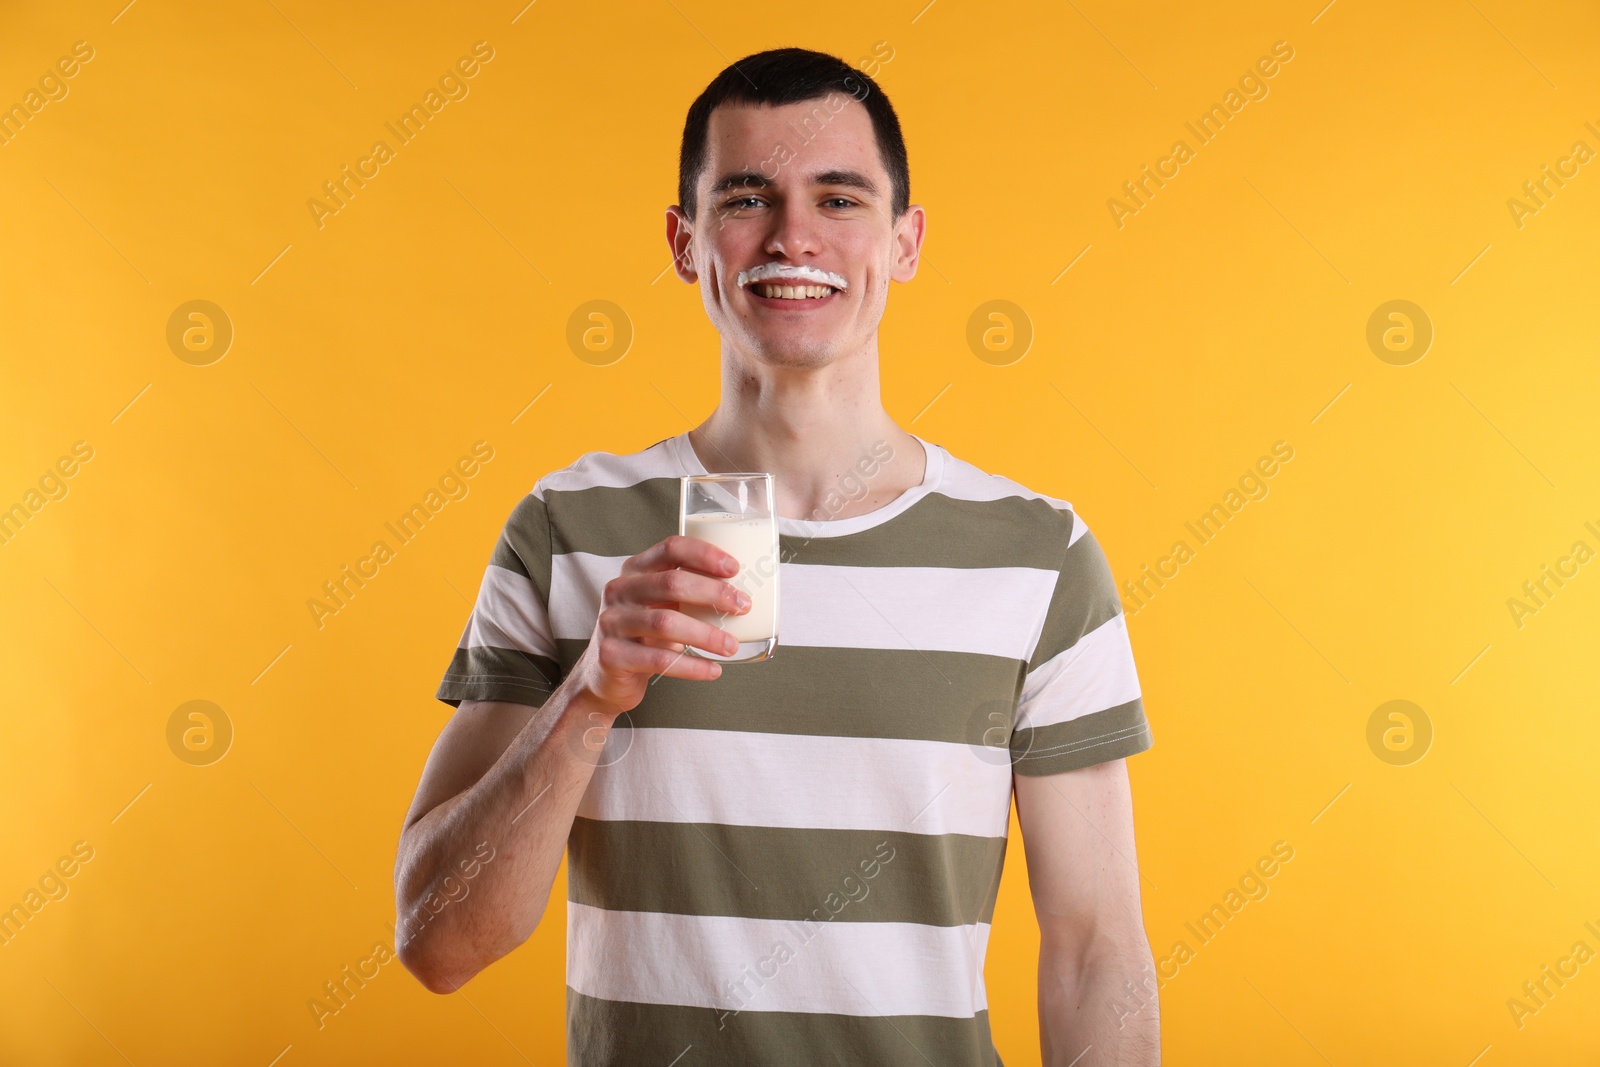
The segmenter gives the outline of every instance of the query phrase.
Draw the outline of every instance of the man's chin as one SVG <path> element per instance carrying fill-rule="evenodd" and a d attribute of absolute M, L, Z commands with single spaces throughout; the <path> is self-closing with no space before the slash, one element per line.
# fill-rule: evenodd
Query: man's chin
<path fill-rule="evenodd" d="M 767 365 L 791 368 L 798 368 L 827 365 L 839 356 L 839 346 L 831 342 L 800 342 L 786 341 L 771 343 L 755 343 L 751 349 L 752 355 L 760 362 Z"/>

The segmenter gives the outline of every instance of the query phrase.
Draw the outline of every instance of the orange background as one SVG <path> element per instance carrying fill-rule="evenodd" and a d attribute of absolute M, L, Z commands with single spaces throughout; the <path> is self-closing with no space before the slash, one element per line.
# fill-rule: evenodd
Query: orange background
<path fill-rule="evenodd" d="M 450 710 L 433 698 L 501 523 L 537 477 L 591 450 L 632 451 L 698 423 L 717 401 L 716 341 L 696 294 L 670 276 L 663 228 L 686 106 L 729 60 L 795 42 L 868 61 L 903 117 L 915 199 L 931 213 L 923 271 L 894 294 L 882 332 L 884 403 L 914 433 L 1081 509 L 1122 580 L 1141 576 L 1279 440 L 1295 455 L 1130 621 L 1156 748 L 1131 760 L 1147 928 L 1158 959 L 1182 938 L 1196 950 L 1161 991 L 1167 1062 L 1580 1064 L 1599 1053 L 1600 966 L 1590 962 L 1519 1026 L 1506 1002 L 1600 927 L 1593 704 L 1600 568 L 1588 563 L 1519 625 L 1506 602 L 1600 527 L 1595 406 L 1600 179 L 1587 164 L 1521 225 L 1507 202 L 1581 141 L 1600 150 L 1596 11 L 1576 2 L 1281 5 L 879 3 L 820 10 L 703 3 L 420 5 L 107 3 L 0 9 L 0 103 L 19 101 L 80 40 L 94 53 L 0 152 L 0 508 L 20 502 L 79 440 L 94 451 L 0 550 L 7 711 L 0 740 L 0 909 L 19 903 L 80 840 L 93 855 L 0 951 L 0 1062 L 34 1064 L 562 1061 L 564 880 L 553 893 L 556 920 L 454 997 L 434 997 L 392 962 L 320 1030 L 307 1001 L 391 936 L 394 847 L 424 757 Z M 996 1043 L 1011 1067 L 1037 1062 L 1033 922 L 1015 833 L 987 966 Z M 494 457 L 338 614 L 315 623 L 306 604 L 480 440 Z M 494 58 L 336 214 L 317 224 L 307 204 L 480 39 Z M 1280 40 L 1294 57 L 1120 229 L 1107 205 Z M 623 358 L 600 367 L 568 348 L 568 316 L 597 298 L 623 308 L 634 337 Z M 1435 334 L 1423 358 L 1393 366 L 1367 345 L 1368 317 L 1396 298 L 1421 307 Z M 197 367 L 168 347 L 168 318 L 192 299 L 216 303 L 235 333 L 223 358 Z M 168 744 L 168 721 L 191 699 L 217 705 L 234 735 L 221 760 L 194 766 Z M 1281 839 L 1295 854 L 1209 945 L 1185 931 Z M 967 343 L 969 316 L 991 299 L 1019 307 L 1034 335 L 1026 355 L 982 358 Z M 1396 698 L 1420 707 L 1432 745 L 1397 753 L 1368 745 L 1368 719 Z"/>

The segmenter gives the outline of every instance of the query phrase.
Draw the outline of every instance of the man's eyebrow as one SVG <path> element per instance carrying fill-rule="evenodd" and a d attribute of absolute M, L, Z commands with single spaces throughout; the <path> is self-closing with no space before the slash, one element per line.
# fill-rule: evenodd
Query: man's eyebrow
<path fill-rule="evenodd" d="M 812 185 L 841 186 L 856 189 L 873 196 L 879 196 L 878 186 L 869 178 L 860 172 L 845 170 L 832 170 L 813 175 Z"/>
<path fill-rule="evenodd" d="M 772 181 L 757 172 L 748 171 L 731 174 L 720 179 L 710 188 L 710 195 L 715 196 L 734 189 L 765 188 L 772 185 Z"/>
<path fill-rule="evenodd" d="M 811 177 L 811 184 L 818 186 L 839 186 L 856 189 L 875 197 L 881 195 L 878 186 L 867 176 L 859 172 L 848 170 L 832 170 L 819 173 Z M 714 183 L 710 190 L 710 195 L 715 196 L 737 189 L 761 189 L 773 187 L 774 182 L 761 173 L 753 171 L 744 171 L 727 175 Z"/>

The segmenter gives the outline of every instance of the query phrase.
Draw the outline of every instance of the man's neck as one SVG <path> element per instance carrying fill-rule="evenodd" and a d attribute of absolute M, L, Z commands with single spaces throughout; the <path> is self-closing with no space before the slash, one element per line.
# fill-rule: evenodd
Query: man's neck
<path fill-rule="evenodd" d="M 722 401 L 704 423 L 689 432 L 689 441 L 708 472 L 765 471 L 775 475 L 780 516 L 824 521 L 847 518 L 877 510 L 924 481 L 927 455 L 916 439 L 897 425 L 882 406 L 878 385 L 876 345 L 855 355 L 815 368 L 787 368 L 753 363 L 724 353 Z"/>

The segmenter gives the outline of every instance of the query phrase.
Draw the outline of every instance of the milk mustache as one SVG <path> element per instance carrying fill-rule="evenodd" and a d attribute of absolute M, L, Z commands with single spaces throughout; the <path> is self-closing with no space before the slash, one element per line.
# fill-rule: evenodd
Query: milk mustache
<path fill-rule="evenodd" d="M 752 605 L 748 613 L 723 615 L 718 611 L 698 605 L 684 604 L 681 609 L 692 617 L 727 631 L 741 642 L 765 641 L 775 637 L 778 601 L 778 565 L 774 519 L 768 516 L 753 517 L 711 512 L 685 516 L 684 535 L 704 540 L 731 554 L 740 562 L 740 572 L 726 581 L 750 597 Z"/>

